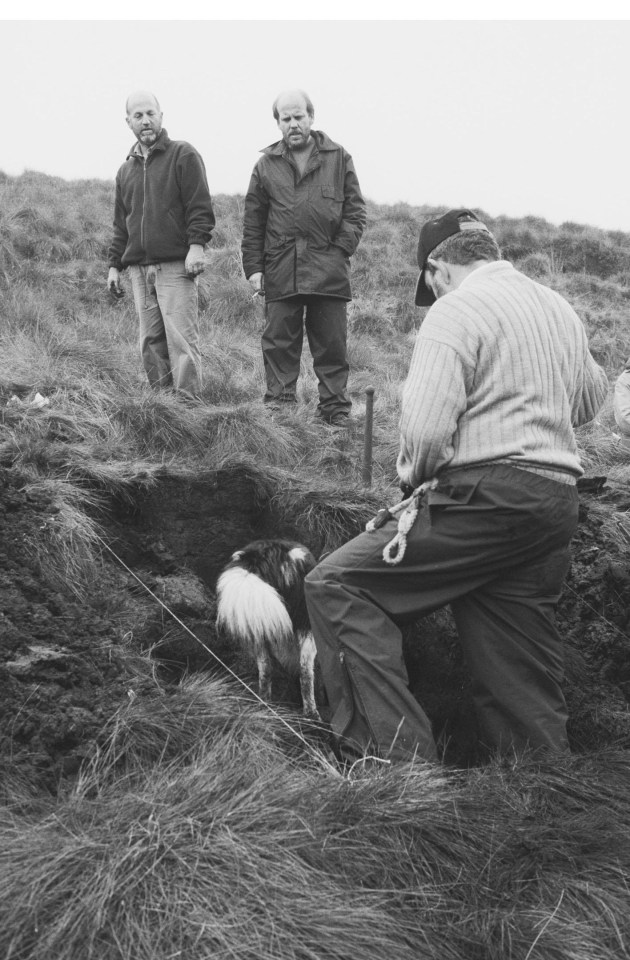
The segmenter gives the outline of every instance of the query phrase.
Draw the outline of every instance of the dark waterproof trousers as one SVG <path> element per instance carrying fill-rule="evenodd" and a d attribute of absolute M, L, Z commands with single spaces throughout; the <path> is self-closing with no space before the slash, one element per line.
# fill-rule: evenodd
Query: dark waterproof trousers
<path fill-rule="evenodd" d="M 395 519 L 373 533 L 363 533 L 322 561 L 306 578 L 306 599 L 331 710 L 331 723 L 342 753 L 355 757 L 371 751 L 389 759 L 436 758 L 436 749 L 429 720 L 409 690 L 399 625 L 450 603 L 470 673 L 481 741 L 487 749 L 505 752 L 527 748 L 567 752 L 567 711 L 562 688 L 564 655 L 555 623 L 555 610 L 569 562 L 569 542 L 577 526 L 578 500 L 576 488 L 520 469 L 498 466 L 450 472 L 422 503 L 418 517 L 408 535 L 406 551 L 399 565 L 386 564 L 382 550 L 398 532 Z"/>
<path fill-rule="evenodd" d="M 262 337 L 262 348 L 267 388 L 264 401 L 294 401 L 299 373 L 305 326 L 313 363 L 313 368 L 318 380 L 318 414 L 327 421 L 339 413 L 349 413 L 352 404 L 346 392 L 349 370 L 347 354 L 347 326 L 346 301 L 338 298 L 315 295 L 301 295 L 266 303 L 266 324 Z"/>

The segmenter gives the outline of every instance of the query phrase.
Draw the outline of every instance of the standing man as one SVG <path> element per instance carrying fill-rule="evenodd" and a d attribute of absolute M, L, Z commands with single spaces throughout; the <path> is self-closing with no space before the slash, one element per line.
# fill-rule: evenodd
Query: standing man
<path fill-rule="evenodd" d="M 346 302 L 351 299 L 349 258 L 355 252 L 366 222 L 366 210 L 351 156 L 322 132 L 313 130 L 314 108 L 308 96 L 301 90 L 280 93 L 273 105 L 273 113 L 283 138 L 263 150 L 263 155 L 254 168 L 245 202 L 242 250 L 244 272 L 254 291 L 266 297 L 266 325 L 261 338 L 267 389 L 263 400 L 276 404 L 295 401 L 305 324 L 319 391 L 318 415 L 325 422 L 339 427 L 347 423 L 351 405 L 347 392 L 348 371 Z"/>
<path fill-rule="evenodd" d="M 526 277 L 501 258 L 495 238 L 470 210 L 455 210 L 422 225 L 418 249 L 417 305 L 431 305 L 419 332 L 403 394 L 398 472 L 406 497 L 413 493 L 408 512 L 372 532 L 363 533 L 325 559 L 306 578 L 306 598 L 340 749 L 353 757 L 372 749 L 388 759 L 435 758 L 436 750 L 429 720 L 408 689 L 399 625 L 450 603 L 472 679 L 480 742 L 490 751 L 537 750 L 567 752 L 562 646 L 555 624 L 555 610 L 569 562 L 569 544 L 579 516 L 576 480 L 583 473 L 572 427 L 594 418 L 607 394 L 607 377 L 590 354 L 583 325 L 572 308 L 560 295 Z M 435 481 L 422 499 L 417 488 L 428 481 Z"/>
<path fill-rule="evenodd" d="M 215 220 L 203 161 L 199 153 L 187 142 L 170 140 L 162 124 L 162 112 L 153 93 L 139 91 L 128 97 L 126 121 L 137 140 L 117 174 L 116 183 L 113 239 L 109 252 L 108 288 L 115 295 L 121 296 L 120 271 L 129 268 L 139 324 L 141 357 L 150 384 L 155 389 L 171 387 L 184 398 L 194 398 L 200 395 L 202 379 L 199 335 L 197 277 L 204 269 L 204 248 L 210 239 Z"/>

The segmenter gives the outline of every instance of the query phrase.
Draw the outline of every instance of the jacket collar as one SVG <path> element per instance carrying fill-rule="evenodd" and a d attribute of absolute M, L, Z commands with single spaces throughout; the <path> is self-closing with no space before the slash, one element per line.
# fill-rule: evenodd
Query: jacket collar
<path fill-rule="evenodd" d="M 163 152 L 171 141 L 168 136 L 167 131 L 163 128 L 156 142 L 150 150 L 148 156 L 150 156 L 155 152 Z M 127 155 L 126 159 L 143 159 L 142 152 L 141 154 L 139 142 L 136 140 L 129 151 Z"/>
<path fill-rule="evenodd" d="M 315 146 L 319 152 L 337 150 L 341 147 L 330 139 L 324 132 L 320 131 L 312 130 L 311 135 L 315 142 Z M 262 149 L 260 152 L 267 155 L 278 156 L 283 156 L 289 151 L 283 139 L 274 143 Z"/>

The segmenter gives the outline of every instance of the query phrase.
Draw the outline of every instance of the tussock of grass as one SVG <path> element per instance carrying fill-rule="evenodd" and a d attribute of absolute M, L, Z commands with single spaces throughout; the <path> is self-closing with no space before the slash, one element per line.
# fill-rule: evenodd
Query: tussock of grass
<path fill-rule="evenodd" d="M 281 417 L 273 417 L 260 401 L 233 406 L 212 408 L 205 414 L 205 423 L 209 444 L 206 461 L 216 465 L 230 463 L 236 454 L 262 464 L 274 467 L 292 468 L 303 459 L 315 432 L 315 427 L 306 423 L 304 413 L 288 411 Z"/>
<path fill-rule="evenodd" d="M 319 489 L 305 489 L 295 486 L 278 490 L 272 501 L 275 511 L 294 526 L 308 533 L 308 542 L 316 545 L 320 553 L 334 550 L 362 531 L 366 523 L 383 504 L 375 494 L 355 489 L 344 490 L 328 485 L 320 485 Z"/>
<path fill-rule="evenodd" d="M 101 529 L 88 513 L 96 510 L 97 500 L 85 491 L 68 482 L 50 479 L 26 484 L 24 489 L 27 497 L 52 504 L 51 509 L 44 515 L 36 536 L 23 544 L 35 560 L 44 581 L 54 586 L 62 592 L 70 592 L 82 600 L 98 578 Z"/>
<path fill-rule="evenodd" d="M 630 866 L 630 761 L 626 753 L 495 764 L 468 773 L 446 772 L 423 763 L 391 768 L 359 766 L 343 775 L 313 746 L 307 751 L 266 708 L 233 693 L 231 685 L 216 678 L 184 684 L 177 694 L 161 697 L 150 710 L 137 701 L 124 707 L 114 720 L 99 757 L 83 773 L 73 792 L 39 821 L 9 808 L 1 828 L 0 941 L 6 960 L 110 960 L 167 960 L 175 955 L 303 960 L 355 957 L 448 960 L 537 956 L 559 960 L 609 960 L 623 955 L 629 930 L 627 877 Z"/>
<path fill-rule="evenodd" d="M 134 396 L 122 397 L 116 408 L 111 411 L 112 420 L 121 426 L 125 434 L 143 457 L 150 456 L 160 458 L 165 455 L 172 455 L 185 450 L 198 452 L 203 448 L 205 440 L 204 425 L 191 409 L 166 392 L 157 392 L 148 389 Z"/>

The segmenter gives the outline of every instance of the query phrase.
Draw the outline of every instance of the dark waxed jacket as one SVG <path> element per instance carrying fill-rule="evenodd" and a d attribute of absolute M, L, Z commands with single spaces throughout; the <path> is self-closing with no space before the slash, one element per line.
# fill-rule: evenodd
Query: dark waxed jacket
<path fill-rule="evenodd" d="M 269 301 L 282 299 L 298 294 L 316 294 L 351 299 L 349 259 L 356 249 L 366 222 L 366 210 L 351 156 L 321 131 L 311 131 L 315 144 L 302 178 L 290 150 L 282 140 L 266 148 L 254 169 L 245 201 L 242 249 L 245 277 L 261 271 L 264 275 L 265 297 Z"/>
<path fill-rule="evenodd" d="M 205 245 L 209 241 L 215 221 L 203 160 L 195 148 L 185 141 L 171 141 L 164 128 L 145 161 L 133 146 L 117 174 L 116 181 L 113 239 L 109 251 L 109 266 L 120 270 L 130 265 L 185 260 L 191 244 Z"/>

